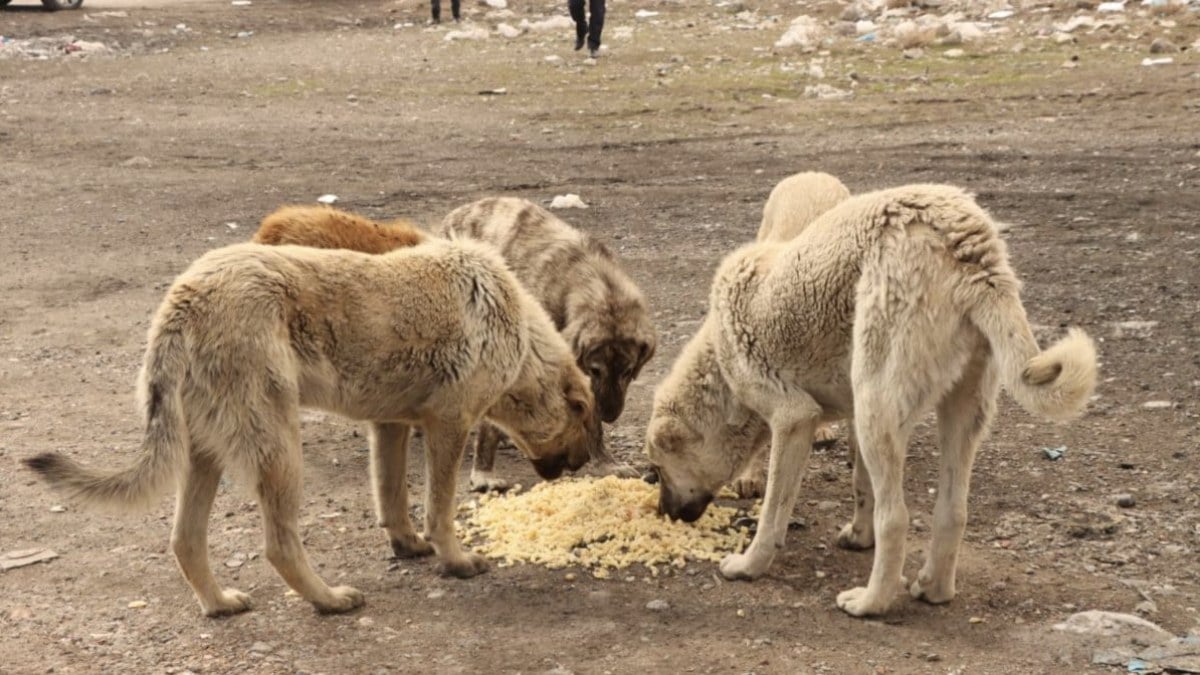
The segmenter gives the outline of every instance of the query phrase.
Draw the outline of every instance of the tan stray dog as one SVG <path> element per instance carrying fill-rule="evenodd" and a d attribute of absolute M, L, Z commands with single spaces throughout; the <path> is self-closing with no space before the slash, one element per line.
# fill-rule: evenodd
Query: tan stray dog
<path fill-rule="evenodd" d="M 299 417 L 301 407 L 317 407 L 371 423 L 371 467 L 378 518 L 398 555 L 438 554 L 443 573 L 464 578 L 483 572 L 488 565 L 480 555 L 464 551 L 454 531 L 456 477 L 470 428 L 484 416 L 507 431 L 545 479 L 582 466 L 599 443 L 601 430 L 588 382 L 545 313 L 488 246 L 438 241 L 381 255 L 288 246 L 235 245 L 206 253 L 175 281 L 153 320 L 138 390 L 147 421 L 142 459 L 126 470 L 109 474 L 86 468 L 61 454 L 45 453 L 24 462 L 54 486 L 85 502 L 120 508 L 147 506 L 180 480 L 171 548 L 205 615 L 231 614 L 250 608 L 247 594 L 219 587 L 209 567 L 206 537 L 209 514 L 223 469 L 233 469 L 255 488 L 264 520 L 265 556 L 293 589 L 322 612 L 342 612 L 363 604 L 363 594 L 348 586 L 330 588 L 310 567 L 301 541 L 302 459 Z M 425 537 L 415 531 L 408 512 L 406 461 L 410 424 L 424 428 L 427 462 Z"/>
<path fill-rule="evenodd" d="M 263 244 L 278 245 L 290 244 L 327 249 L 345 249 L 364 253 L 379 254 L 417 245 L 429 237 L 409 221 L 398 220 L 387 223 L 378 223 L 357 215 L 326 206 L 284 206 L 264 218 L 252 241 Z"/>
<path fill-rule="evenodd" d="M 764 206 L 761 224 L 755 242 L 788 242 L 818 217 L 851 196 L 848 189 L 838 178 L 823 172 L 800 172 L 781 180 L 772 190 Z M 765 491 L 767 468 L 767 453 L 760 450 L 741 474 L 730 485 L 740 498 L 746 499 L 762 497 Z M 836 431 L 831 424 L 821 424 L 814 433 L 814 443 L 818 445 L 836 442 Z M 855 444 L 851 433 L 850 444 Z"/>
<path fill-rule="evenodd" d="M 515 198 L 487 198 L 459 208 L 450 213 L 435 232 L 444 237 L 477 239 L 496 246 L 519 279 L 542 304 L 574 352 L 580 367 L 588 374 L 603 422 L 614 422 L 622 412 L 628 387 L 655 352 L 657 339 L 644 296 L 603 244 L 574 228 L 531 201 Z M 485 425 L 479 432 L 470 483 L 477 490 L 504 489 L 506 482 L 494 474 L 494 458 L 501 436 Z M 632 477 L 637 473 L 620 464 L 603 448 L 594 458 L 604 469 Z"/>
<path fill-rule="evenodd" d="M 861 452 L 855 463 L 855 520 L 843 529 L 838 544 L 854 549 L 875 544 L 874 565 L 867 585 L 838 594 L 837 606 L 855 616 L 885 613 L 901 588 L 909 514 L 903 496 L 903 467 L 909 434 L 930 408 L 938 410 L 941 471 L 928 558 L 909 590 L 913 596 L 936 604 L 954 597 L 957 554 L 965 527 L 969 478 L 975 452 L 989 429 L 1000 384 L 1031 414 L 1062 421 L 1080 414 L 1095 387 L 1097 372 L 1095 345 L 1082 331 L 1074 330 L 1046 351 L 1039 351 L 1019 296 L 1020 285 L 990 218 L 964 191 L 950 186 L 916 185 L 852 197 L 823 215 L 787 244 L 751 244 L 731 254 L 721 263 L 712 286 L 709 317 L 657 391 L 645 448 L 660 477 L 660 511 L 690 521 L 701 516 L 718 488 L 739 473 L 767 433 L 771 441 L 767 491 L 757 532 L 746 552 L 729 556 L 719 566 L 726 579 L 751 579 L 763 575 L 782 546 L 818 422 L 852 416 Z"/>

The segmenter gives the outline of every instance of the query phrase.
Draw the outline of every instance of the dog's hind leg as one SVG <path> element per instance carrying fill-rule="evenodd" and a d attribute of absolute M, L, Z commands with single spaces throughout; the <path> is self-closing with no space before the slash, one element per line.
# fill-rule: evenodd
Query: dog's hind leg
<path fill-rule="evenodd" d="M 806 394 L 802 400 L 789 402 L 779 406 L 771 419 L 771 446 L 765 498 L 755 538 L 744 553 L 727 556 L 720 564 L 721 574 L 728 579 L 754 579 L 766 572 L 778 551 L 784 546 L 788 525 L 812 448 L 812 441 L 821 408 Z"/>
<path fill-rule="evenodd" d="M 967 506 L 970 477 L 976 451 L 986 435 L 995 412 L 999 383 L 989 347 L 981 340 L 960 380 L 937 406 L 941 460 L 938 493 L 934 511 L 932 536 L 927 558 L 917 578 L 910 587 L 911 596 L 936 604 L 950 601 L 955 595 L 956 562 L 967 520 Z"/>
<path fill-rule="evenodd" d="M 473 463 L 469 478 L 471 490 L 479 492 L 504 491 L 509 487 L 507 481 L 496 474 L 494 470 L 495 458 L 503 433 L 498 427 L 485 421 L 481 421 L 477 427 L 474 457 Z"/>
<path fill-rule="evenodd" d="M 458 418 L 430 422 L 425 426 L 426 476 L 425 509 L 426 534 L 440 561 L 440 571 L 445 575 L 468 579 L 487 570 L 488 564 L 482 556 L 463 550 L 454 528 L 456 511 L 455 502 L 458 474 L 468 431 Z"/>
<path fill-rule="evenodd" d="M 433 548 L 415 529 L 409 513 L 409 496 L 407 480 L 407 456 L 411 429 L 408 425 L 392 423 L 372 423 L 369 430 L 370 466 L 378 526 L 386 530 L 395 558 L 410 558 L 433 554 Z"/>
<path fill-rule="evenodd" d="M 286 423 L 275 425 L 268 424 L 256 425 L 267 431 L 258 439 L 255 483 L 264 522 L 265 538 L 265 555 L 289 586 L 322 613 L 344 612 L 362 605 L 365 600 L 361 592 L 349 586 L 329 587 L 312 569 L 303 546 L 299 530 L 299 516 L 302 497 L 302 457 L 298 422 L 294 409 Z M 279 437 L 269 437 L 273 433 L 278 433 Z"/>
<path fill-rule="evenodd" d="M 250 597 L 237 589 L 221 589 L 211 571 L 207 541 L 209 518 L 222 471 L 214 458 L 198 452 L 193 448 L 188 469 L 181 483 L 177 498 L 173 529 L 171 536 L 171 546 L 179 568 L 192 589 L 205 615 L 211 617 L 240 613 L 251 607 Z"/>
<path fill-rule="evenodd" d="M 855 508 L 852 522 L 846 524 L 838 534 L 836 542 L 839 547 L 850 550 L 865 550 L 874 547 L 874 529 L 873 522 L 875 501 L 869 473 L 864 465 L 862 455 L 851 419 L 850 423 L 851 429 L 848 435 L 848 442 L 853 459 L 853 488 Z"/>

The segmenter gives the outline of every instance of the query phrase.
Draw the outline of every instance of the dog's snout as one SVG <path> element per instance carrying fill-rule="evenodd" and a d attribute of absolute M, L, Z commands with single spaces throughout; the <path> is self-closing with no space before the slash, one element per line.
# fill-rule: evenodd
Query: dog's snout
<path fill-rule="evenodd" d="M 568 460 L 565 455 L 560 454 L 554 456 L 539 458 L 531 461 L 537 474 L 542 478 L 546 480 L 554 480 L 561 476 L 568 465 Z"/>
<path fill-rule="evenodd" d="M 658 507 L 659 514 L 665 514 L 673 520 L 681 520 L 687 523 L 695 522 L 703 515 L 709 505 L 713 500 L 713 495 L 703 494 L 686 499 L 682 499 L 669 488 L 665 482 L 660 482 L 660 495 Z"/>

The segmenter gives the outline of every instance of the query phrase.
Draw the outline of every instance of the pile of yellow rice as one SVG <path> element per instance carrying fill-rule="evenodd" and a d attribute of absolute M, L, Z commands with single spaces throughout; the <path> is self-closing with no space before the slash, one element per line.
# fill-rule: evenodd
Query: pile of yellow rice
<path fill-rule="evenodd" d="M 483 496 L 477 505 L 469 506 L 463 533 L 465 542 L 477 551 L 508 566 L 518 562 L 537 563 L 553 569 L 575 566 L 591 569 L 594 576 L 605 579 L 611 570 L 644 563 L 657 576 L 659 565 L 685 566 L 687 560 L 718 561 L 729 553 L 743 550 L 750 540 L 749 528 L 733 526 L 738 510 L 713 504 L 696 523 L 675 522 L 657 513 L 658 488 L 639 480 L 609 476 L 601 478 L 579 478 L 540 483 L 525 493 Z"/>

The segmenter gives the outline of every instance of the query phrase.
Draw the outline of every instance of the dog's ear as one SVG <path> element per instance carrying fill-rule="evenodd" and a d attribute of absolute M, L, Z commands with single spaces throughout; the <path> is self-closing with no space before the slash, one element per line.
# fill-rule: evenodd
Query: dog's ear
<path fill-rule="evenodd" d="M 641 341 L 638 345 L 638 351 L 634 369 L 634 378 L 638 375 L 643 367 L 653 356 L 656 350 L 656 344 L 652 342 Z"/>

